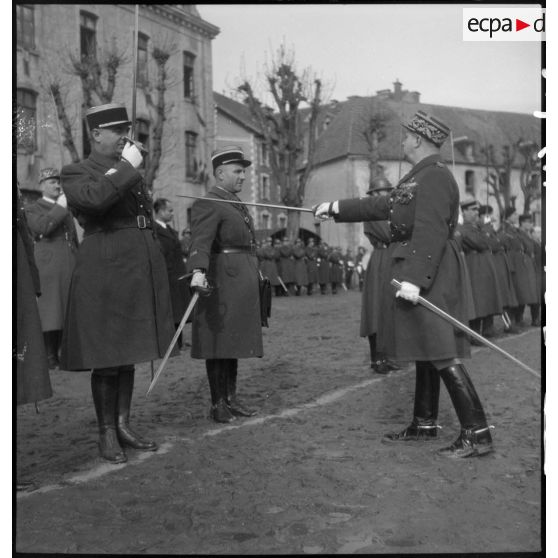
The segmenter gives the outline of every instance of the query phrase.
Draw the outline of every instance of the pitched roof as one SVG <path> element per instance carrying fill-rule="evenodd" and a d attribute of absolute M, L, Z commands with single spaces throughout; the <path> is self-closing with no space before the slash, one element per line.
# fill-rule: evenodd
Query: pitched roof
<path fill-rule="evenodd" d="M 216 108 L 228 116 L 254 133 L 261 134 L 259 125 L 256 120 L 251 114 L 248 106 L 216 92 L 214 92 L 213 95 L 214 101 Z"/>
<path fill-rule="evenodd" d="M 532 141 L 541 146 L 541 127 L 539 119 L 527 114 L 498 111 L 493 111 L 419 103 L 399 102 L 389 99 L 380 101 L 386 116 L 385 137 L 379 144 L 380 160 L 399 160 L 402 135 L 401 119 L 406 120 L 418 110 L 422 110 L 439 118 L 451 129 L 455 139 L 466 136 L 473 144 L 473 161 L 467 158 L 463 149 L 459 149 L 457 143 L 454 149 L 456 163 L 470 163 L 485 164 L 484 156 L 479 150 L 486 145 L 493 144 L 497 158 L 503 145 L 516 143 L 519 139 Z M 374 97 L 352 97 L 345 101 L 337 104 L 341 106 L 325 131 L 321 133 L 316 146 L 315 164 L 322 164 L 342 157 L 353 156 L 368 156 L 369 148 L 363 133 Z M 451 144 L 447 140 L 440 153 L 447 161 L 451 161 Z"/>

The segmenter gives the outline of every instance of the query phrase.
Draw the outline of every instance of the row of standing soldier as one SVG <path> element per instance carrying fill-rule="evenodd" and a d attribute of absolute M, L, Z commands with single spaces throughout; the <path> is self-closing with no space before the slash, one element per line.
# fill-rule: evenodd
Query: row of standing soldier
<path fill-rule="evenodd" d="M 322 240 L 317 245 L 314 238 L 309 238 L 306 246 L 301 238 L 296 239 L 293 245 L 286 237 L 282 241 L 278 238 L 267 237 L 257 249 L 257 254 L 261 271 L 264 276 L 268 277 L 277 296 L 286 295 L 294 295 L 299 296 L 305 289 L 307 295 L 313 295 L 315 286 L 319 286 L 320 294 L 325 295 L 328 291 L 328 286 L 331 285 L 331 294 L 337 294 L 339 288 L 348 289 L 352 287 L 355 270 L 355 263 L 349 249 L 344 255 L 339 247 L 331 247 Z"/>

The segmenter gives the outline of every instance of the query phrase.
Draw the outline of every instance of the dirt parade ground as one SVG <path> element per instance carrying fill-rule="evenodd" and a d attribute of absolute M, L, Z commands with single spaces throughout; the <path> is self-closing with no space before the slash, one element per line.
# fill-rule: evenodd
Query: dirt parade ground
<path fill-rule="evenodd" d="M 264 358 L 239 361 L 239 393 L 246 404 L 259 409 L 257 416 L 222 426 L 208 420 L 209 398 L 204 362 L 191 359 L 187 349 L 172 359 L 153 392 L 145 399 L 150 375 L 149 362 L 138 367 L 132 412 L 132 426 L 160 443 L 157 453 L 128 452 L 128 464 L 110 465 L 98 458 L 96 422 L 90 392 L 90 373 L 51 371 L 54 397 L 41 403 L 39 415 L 31 404 L 17 409 L 17 472 L 19 480 L 34 481 L 36 490 L 16 494 L 15 550 L 20 552 L 114 554 L 364 554 L 538 552 L 542 543 L 542 404 L 540 380 L 487 348 L 475 348 L 468 368 L 494 430 L 495 452 L 477 459 L 452 460 L 436 455 L 435 450 L 452 442 L 458 434 L 458 423 L 447 393 L 442 385 L 439 422 L 442 426 L 437 442 L 382 444 L 382 434 L 405 427 L 411 418 L 414 383 L 414 365 L 386 375 L 371 373 L 367 341 L 358 337 L 361 293 L 350 291 L 335 295 L 274 298 L 270 328 L 264 331 Z M 537 370 L 541 370 L 541 330 L 530 327 L 518 335 L 498 337 L 495 342 Z"/>

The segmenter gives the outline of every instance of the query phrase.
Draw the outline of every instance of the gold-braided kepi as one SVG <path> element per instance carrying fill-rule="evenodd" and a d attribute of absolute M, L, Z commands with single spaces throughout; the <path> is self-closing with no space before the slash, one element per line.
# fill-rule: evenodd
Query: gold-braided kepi
<path fill-rule="evenodd" d="M 419 135 L 432 143 L 438 147 L 442 145 L 449 135 L 450 131 L 449 127 L 441 121 L 433 116 L 429 115 L 423 111 L 419 110 L 408 122 L 403 122 L 402 126 L 414 133 Z"/>

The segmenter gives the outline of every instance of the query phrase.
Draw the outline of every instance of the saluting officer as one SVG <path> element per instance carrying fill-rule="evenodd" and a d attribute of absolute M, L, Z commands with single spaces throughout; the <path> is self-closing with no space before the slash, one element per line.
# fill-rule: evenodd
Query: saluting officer
<path fill-rule="evenodd" d="M 247 408 L 237 399 L 238 358 L 263 357 L 263 349 L 259 293 L 259 275 L 253 219 L 237 195 L 241 191 L 245 177 L 245 169 L 251 164 L 238 146 L 227 146 L 212 152 L 213 171 L 216 183 L 202 200 L 197 200 L 192 206 L 192 238 L 187 270 L 193 272 L 191 287 L 202 294 L 195 308 L 192 325 L 192 358 L 205 359 L 212 404 L 210 415 L 215 422 L 229 423 L 238 416 L 252 416 L 256 411 Z M 214 202 L 210 199 L 233 200 L 235 204 Z"/>
<path fill-rule="evenodd" d="M 169 287 L 165 261 L 153 231 L 151 198 L 138 169 L 143 159 L 139 148 L 127 138 L 130 125 L 126 109 L 122 104 L 111 103 L 91 108 L 85 113 L 92 149 L 87 160 L 65 166 L 61 174 L 61 184 L 73 214 L 84 229 L 84 237 L 78 252 L 70 289 L 61 353 L 61 368 L 68 370 L 92 370 L 91 385 L 100 434 L 100 453 L 103 458 L 113 463 L 127 461 L 124 446 L 151 451 L 158 449 L 156 443 L 142 438 L 130 429 L 129 423 L 135 371 L 134 364 L 163 357 L 174 333 Z"/>
<path fill-rule="evenodd" d="M 416 383 L 413 419 L 410 425 L 401 432 L 385 435 L 384 442 L 426 441 L 436 439 L 440 375 L 445 383 L 461 425 L 460 436 L 449 446 L 438 451 L 441 455 L 457 458 L 481 455 L 492 451 L 492 438 L 480 400 L 461 358 L 470 356 L 470 346 L 467 336 L 457 330 L 450 324 L 420 305 L 416 305 L 420 293 L 436 305 L 462 322 L 467 322 L 469 315 L 465 263 L 453 235 L 459 212 L 459 189 L 451 173 L 442 162 L 439 149 L 451 131 L 444 123 L 420 110 L 404 125 L 407 131 L 402 145 L 405 155 L 414 166 L 401 180 L 389 197 L 350 199 L 318 204 L 314 210 L 316 217 L 326 218 L 332 215 L 338 222 L 355 222 L 373 220 L 390 220 L 391 242 L 396 243 L 392 255 L 391 276 L 402 282 L 384 319 L 388 332 L 385 352 L 390 359 L 416 362 Z"/>

